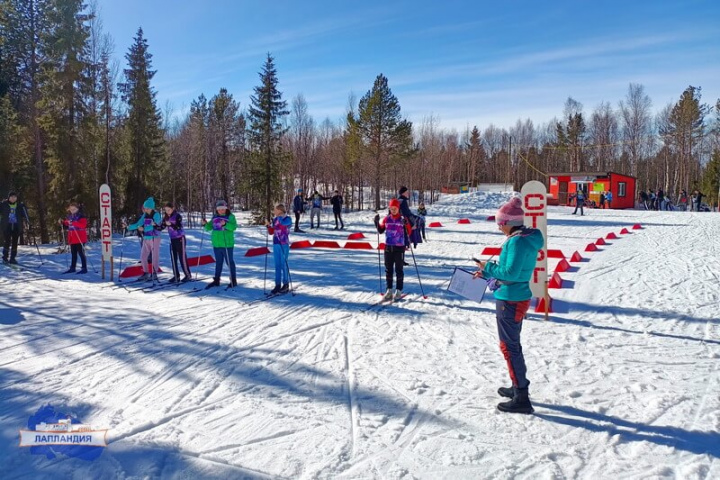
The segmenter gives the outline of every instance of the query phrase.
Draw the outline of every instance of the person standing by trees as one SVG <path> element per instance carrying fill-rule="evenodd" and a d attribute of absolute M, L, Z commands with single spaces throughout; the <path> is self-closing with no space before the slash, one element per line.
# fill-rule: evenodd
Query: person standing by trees
<path fill-rule="evenodd" d="M 678 203 L 679 207 L 682 211 L 687 211 L 688 203 L 688 195 L 686 190 L 682 189 L 680 194 Z"/>
<path fill-rule="evenodd" d="M 508 238 L 503 246 L 497 263 L 483 261 L 477 262 L 479 269 L 475 274 L 476 278 L 494 279 L 499 288 L 495 291 L 497 324 L 501 350 L 507 363 L 512 386 L 498 388 L 499 395 L 512 399 L 496 406 L 502 412 L 530 414 L 534 411 L 530 401 L 528 388 L 530 383 L 526 376 L 527 370 L 522 350 L 521 339 L 522 321 L 529 307 L 532 296 L 529 283 L 535 268 L 538 250 L 543 246 L 543 236 L 541 230 L 524 227 L 524 212 L 522 208 L 522 199 L 515 197 L 500 208 L 496 215 L 496 221 L 503 234 Z"/>
<path fill-rule="evenodd" d="M 424 202 L 420 202 L 418 207 L 419 227 L 422 237 L 423 241 L 427 241 L 425 232 L 426 222 L 427 210 L 425 206 Z"/>
<path fill-rule="evenodd" d="M 340 223 L 340 230 L 344 230 L 344 223 L 341 216 L 342 211 L 343 199 L 338 190 L 335 190 L 333 195 L 330 200 L 333 208 L 333 212 L 335 221 L 335 226 L 334 230 L 338 230 L 338 220 Z"/>
<path fill-rule="evenodd" d="M 173 203 L 169 202 L 165 204 L 165 212 L 162 223 L 161 229 L 167 229 L 169 234 L 171 244 L 170 249 L 173 272 L 173 276 L 168 283 L 187 282 L 191 280 L 191 274 L 187 258 L 186 239 L 184 229 L 182 223 L 182 216 L 176 210 Z M 184 275 L 180 280 L 180 269 Z"/>
<path fill-rule="evenodd" d="M 320 227 L 321 214 L 323 205 L 322 202 L 331 198 L 329 197 L 325 197 L 320 194 L 316 189 L 311 196 L 307 198 L 307 201 L 312 202 L 311 207 L 311 229 Z M 314 218 L 317 217 L 317 227 L 314 226 Z"/>
<path fill-rule="evenodd" d="M 23 203 L 18 201 L 18 196 L 16 192 L 12 191 L 8 193 L 8 198 L 0 204 L 0 229 L 3 233 L 4 238 L 3 253 L 3 263 L 17 264 L 16 258 L 18 242 L 24 228 L 24 223 L 28 218 L 27 209 Z"/>
<path fill-rule="evenodd" d="M 159 252 L 161 239 L 160 234 L 162 219 L 159 213 L 155 209 L 155 200 L 150 196 L 143 204 L 143 213 L 135 223 L 130 225 L 123 225 L 130 231 L 138 230 L 142 236 L 141 261 L 143 269 L 143 274 L 137 281 L 157 280 L 157 272 L 159 268 Z M 150 269 L 150 262 L 152 262 L 152 272 Z"/>
<path fill-rule="evenodd" d="M 575 195 L 576 204 L 575 209 L 573 213 L 573 215 L 577 213 L 578 208 L 580 209 L 580 213 L 582 217 L 584 214 L 584 210 L 585 194 L 581 187 L 577 185 L 576 197 Z"/>
<path fill-rule="evenodd" d="M 701 209 L 702 205 L 702 199 L 704 196 L 704 194 L 700 191 L 698 189 L 696 197 L 696 210 L 697 212 L 704 211 Z"/>
<path fill-rule="evenodd" d="M 605 208 L 605 204 L 606 198 L 605 193 L 604 191 L 600 193 L 599 200 L 599 207 L 600 209 L 604 209 Z"/>
<path fill-rule="evenodd" d="M 227 202 L 223 200 L 216 201 L 216 210 L 211 221 L 205 223 L 204 227 L 206 231 L 212 231 L 211 238 L 216 262 L 214 280 L 205 287 L 207 289 L 219 286 L 224 262 L 228 263 L 230 274 L 230 283 L 229 288 L 233 288 L 237 286 L 236 273 L 236 267 L 233 254 L 234 244 L 234 232 L 237 227 L 237 222 L 235 217 L 228 208 Z"/>
<path fill-rule="evenodd" d="M 76 202 L 71 202 L 67 208 L 68 214 L 64 220 L 59 220 L 60 225 L 67 230 L 67 242 L 70 246 L 71 252 L 71 264 L 69 269 L 63 274 L 76 273 L 77 258 L 80 257 L 81 263 L 81 269 L 77 274 L 87 274 L 87 262 L 83 244 L 87 243 L 87 219 Z"/>
<path fill-rule="evenodd" d="M 279 204 L 274 207 L 274 212 L 275 217 L 270 221 L 265 222 L 269 235 L 273 235 L 273 254 L 275 266 L 275 286 L 269 294 L 274 295 L 280 293 L 285 293 L 289 291 L 289 266 L 288 262 L 289 254 L 289 228 L 292 224 L 292 219 L 286 215 L 286 210 L 284 204 Z"/>
<path fill-rule="evenodd" d="M 303 189 L 301 188 L 297 190 L 297 193 L 293 200 L 293 211 L 295 215 L 295 224 L 294 231 L 300 233 L 305 233 L 299 227 L 299 221 L 301 216 L 305 210 L 305 202 L 302 196 Z"/>

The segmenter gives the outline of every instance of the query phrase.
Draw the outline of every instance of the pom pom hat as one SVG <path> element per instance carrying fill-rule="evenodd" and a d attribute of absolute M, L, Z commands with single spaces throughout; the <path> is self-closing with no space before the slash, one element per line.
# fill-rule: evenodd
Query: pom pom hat
<path fill-rule="evenodd" d="M 498 225 L 505 226 L 520 226 L 524 225 L 524 212 L 522 208 L 522 201 L 520 197 L 514 197 L 509 201 L 501 206 L 496 215 L 496 221 Z"/>
<path fill-rule="evenodd" d="M 389 201 L 388 207 L 395 207 L 399 208 L 400 207 L 400 203 L 398 199 L 394 198 Z"/>

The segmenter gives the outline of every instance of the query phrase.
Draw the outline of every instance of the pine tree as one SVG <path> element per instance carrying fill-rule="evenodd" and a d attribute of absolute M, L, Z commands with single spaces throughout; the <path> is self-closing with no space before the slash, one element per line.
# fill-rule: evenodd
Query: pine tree
<path fill-rule="evenodd" d="M 357 129 L 372 170 L 373 185 L 375 190 L 375 210 L 380 209 L 380 194 L 382 175 L 386 169 L 395 161 L 406 156 L 412 145 L 412 123 L 402 118 L 400 112 L 400 104 L 388 85 L 388 79 L 381 73 L 376 77 L 373 87 L 360 99 L 357 118 L 349 115 L 348 120 Z"/>
<path fill-rule="evenodd" d="M 251 199 L 254 220 L 259 222 L 263 218 L 272 218 L 272 200 L 282 198 L 281 186 L 282 174 L 284 168 L 288 162 L 288 156 L 282 150 L 282 139 L 288 129 L 284 126 L 283 118 L 288 115 L 287 104 L 282 98 L 282 93 L 277 89 L 278 81 L 277 74 L 272 56 L 268 54 L 263 69 L 259 74 L 261 81 L 261 85 L 255 87 L 248 113 L 249 132 L 248 133 L 251 149 L 249 186 L 253 192 Z"/>
<path fill-rule="evenodd" d="M 156 92 L 151 86 L 151 81 L 156 72 L 150 69 L 152 56 L 148 50 L 148 44 L 143 35 L 143 29 L 139 28 L 132 45 L 125 57 L 128 62 L 128 68 L 124 70 L 125 82 L 118 85 L 122 100 L 128 103 L 128 115 L 125 123 L 130 147 L 130 161 L 128 166 L 125 205 L 126 214 L 137 210 L 152 190 L 153 183 L 160 180 L 158 172 L 161 167 L 161 162 L 164 157 L 164 140 L 161 125 L 161 114 L 156 105 Z"/>

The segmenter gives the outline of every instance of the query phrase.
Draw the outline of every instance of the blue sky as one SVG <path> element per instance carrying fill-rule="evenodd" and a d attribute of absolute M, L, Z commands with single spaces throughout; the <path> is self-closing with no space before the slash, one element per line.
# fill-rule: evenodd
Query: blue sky
<path fill-rule="evenodd" d="M 702 86 L 703 101 L 713 105 L 720 96 L 720 1 L 564 1 L 384 1 L 288 1 L 260 2 L 221 0 L 101 0 L 101 14 L 106 31 L 114 37 L 116 57 L 122 60 L 138 27 L 143 26 L 157 72 L 154 83 L 161 109 L 169 101 L 178 113 L 186 112 L 192 100 L 202 93 L 209 98 L 225 86 L 245 109 L 267 52 L 275 57 L 281 91 L 288 102 L 300 92 L 306 97 L 311 115 L 319 122 L 328 117 L 335 122 L 344 115 L 351 91 L 358 99 L 368 91 L 378 73 L 384 73 L 406 116 L 417 123 L 431 114 L 439 118 L 441 128 L 463 130 L 469 125 L 510 127 L 519 119 L 530 119 L 539 125 L 561 115 L 568 96 L 582 103 L 588 116 L 601 101 L 616 105 L 625 96 L 630 82 L 644 85 L 656 111 L 676 100 L 688 85 Z"/>

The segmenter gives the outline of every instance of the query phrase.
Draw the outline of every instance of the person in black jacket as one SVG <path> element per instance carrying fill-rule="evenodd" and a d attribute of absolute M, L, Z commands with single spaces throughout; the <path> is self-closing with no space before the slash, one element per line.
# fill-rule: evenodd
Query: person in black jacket
<path fill-rule="evenodd" d="M 334 230 L 338 230 L 338 220 L 340 223 L 340 230 L 344 230 L 344 223 L 341 216 L 342 210 L 343 199 L 338 190 L 335 190 L 333 195 L 330 200 L 332 205 L 335 222 L 335 226 Z"/>
<path fill-rule="evenodd" d="M 303 214 L 305 210 L 305 202 L 302 195 L 303 191 L 302 188 L 297 190 L 297 193 L 293 200 L 293 211 L 295 215 L 295 224 L 294 231 L 300 233 L 306 233 L 299 228 L 299 222 L 301 214 Z"/>
<path fill-rule="evenodd" d="M 8 199 L 0 203 L 0 231 L 2 231 L 4 238 L 3 251 L 2 255 L 4 263 L 18 264 L 16 260 L 18 240 L 23 230 L 24 222 L 28 220 L 28 215 L 27 210 L 24 204 L 18 201 L 18 196 L 16 192 L 11 191 L 8 195 Z"/>
<path fill-rule="evenodd" d="M 410 245 L 410 237 L 412 234 L 412 230 L 415 230 L 417 227 L 417 218 L 411 211 L 408 204 L 409 195 L 410 195 L 408 188 L 402 185 L 399 190 L 397 199 L 399 200 L 400 206 L 400 212 L 410 226 L 411 230 L 410 234 L 405 237 L 406 245 L 407 249 Z M 405 266 L 410 264 L 404 261 L 404 254 L 403 257 L 403 261 Z"/>

